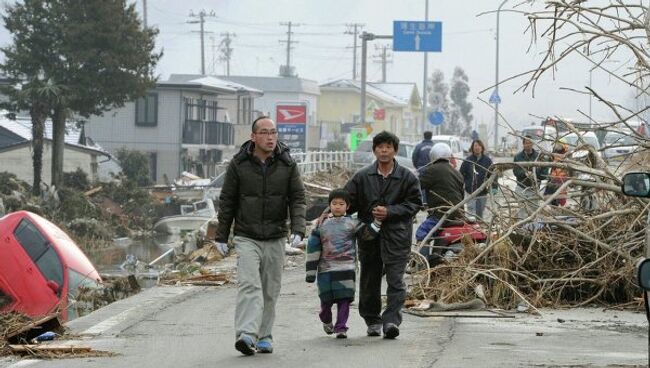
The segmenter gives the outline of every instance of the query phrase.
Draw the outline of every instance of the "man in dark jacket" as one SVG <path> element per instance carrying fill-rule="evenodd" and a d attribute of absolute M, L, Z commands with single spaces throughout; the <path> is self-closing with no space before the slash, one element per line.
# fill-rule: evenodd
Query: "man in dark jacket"
<path fill-rule="evenodd" d="M 485 147 L 482 141 L 477 139 L 473 141 L 470 147 L 472 152 L 461 164 L 460 171 L 464 179 L 464 190 L 469 195 L 473 194 L 485 181 L 489 176 L 489 170 L 492 164 L 492 159 L 485 154 Z M 488 188 L 484 188 L 475 198 L 468 203 L 468 211 L 479 218 L 483 218 L 484 209 L 487 201 Z M 497 185 L 496 180 L 491 187 L 496 189 Z"/>
<path fill-rule="evenodd" d="M 425 131 L 423 135 L 423 141 L 416 145 L 413 151 L 412 156 L 412 161 L 415 168 L 418 169 L 424 166 L 429 163 L 429 154 L 430 150 L 433 145 L 432 138 L 432 131 Z"/>
<path fill-rule="evenodd" d="M 545 178 L 547 174 L 547 169 L 540 167 L 533 169 L 529 167 L 514 166 L 513 173 L 517 181 L 516 193 L 521 197 L 520 206 L 518 213 L 518 218 L 522 219 L 526 218 L 536 210 L 539 205 L 539 182 Z M 540 154 L 534 150 L 532 141 L 529 136 L 522 139 L 523 145 L 523 150 L 514 156 L 514 163 L 521 162 L 534 162 L 540 160 Z"/>
<path fill-rule="evenodd" d="M 431 164 L 421 169 L 419 178 L 422 191 L 425 195 L 429 214 L 425 221 L 420 224 L 416 231 L 416 241 L 422 241 L 449 209 L 459 203 L 463 200 L 463 180 L 461 174 L 451 165 L 452 154 L 450 146 L 445 143 L 437 143 L 432 148 L 430 154 Z M 456 210 L 448 215 L 447 219 L 452 220 L 462 220 L 462 210 Z M 431 248 L 422 249 L 427 252 L 421 254 L 426 256 L 431 254 Z"/>
<path fill-rule="evenodd" d="M 277 141 L 277 131 L 274 121 L 267 117 L 261 117 L 253 121 L 251 139 L 244 144 L 229 164 L 221 192 L 216 240 L 222 247 L 228 240 L 231 226 L 234 220 L 234 245 L 239 257 L 238 264 L 238 290 L 235 317 L 236 340 L 235 348 L 247 356 L 256 352 L 272 353 L 272 329 L 275 316 L 275 307 L 280 290 L 286 239 L 288 233 L 287 218 L 291 219 L 291 244 L 296 245 L 304 237 L 306 204 L 304 186 L 297 165 L 291 157 L 287 146 Z"/>
<path fill-rule="evenodd" d="M 360 266 L 360 280 L 359 311 L 368 326 L 367 335 L 372 336 L 379 336 L 383 328 L 384 338 L 393 339 L 399 335 L 399 326 L 402 320 L 401 310 L 404 304 L 406 293 L 403 277 L 410 253 L 412 240 L 412 222 L 422 203 L 418 180 L 414 174 L 407 169 L 398 165 L 394 158 L 399 148 L 399 138 L 390 132 L 382 131 L 373 138 L 373 151 L 376 161 L 358 171 L 348 182 L 345 187 L 351 197 L 349 213 L 357 212 L 359 220 L 367 224 L 374 222 L 382 224 L 378 237 L 372 240 L 358 239 Z M 387 306 L 381 314 L 381 278 L 385 271 L 387 286 Z"/>
<path fill-rule="evenodd" d="M 443 217 L 448 210 L 459 203 L 463 201 L 463 176 L 450 164 L 451 154 L 451 149 L 447 143 L 438 143 L 431 149 L 431 164 L 422 170 L 419 178 L 421 187 L 427 197 L 427 207 L 432 215 L 438 220 Z M 446 218 L 453 220 L 462 219 L 462 211 L 455 211 Z"/>

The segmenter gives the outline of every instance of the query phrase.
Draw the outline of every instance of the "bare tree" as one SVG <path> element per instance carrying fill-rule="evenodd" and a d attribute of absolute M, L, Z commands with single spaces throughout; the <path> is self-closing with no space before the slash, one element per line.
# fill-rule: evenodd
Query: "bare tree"
<path fill-rule="evenodd" d="M 593 70 L 600 70 L 633 89 L 637 98 L 647 98 L 650 94 L 649 87 L 646 82 L 650 72 L 650 56 L 648 49 L 650 38 L 650 4 L 647 0 L 637 1 L 610 0 L 604 1 L 572 0 L 552 0 L 545 2 L 545 8 L 525 12 L 530 24 L 529 29 L 533 42 L 544 41 L 549 42 L 541 62 L 536 68 L 526 73 L 527 81 L 519 88 L 524 90 L 529 89 L 534 93 L 535 86 L 542 75 L 561 67 L 562 63 L 570 57 L 579 56 L 587 61 Z M 595 99 L 606 105 L 616 117 L 616 123 L 640 118 L 647 107 L 643 106 L 639 109 L 624 106 L 621 102 L 605 100 L 598 92 L 585 86 L 581 93 L 591 94 Z M 617 66 L 604 63 L 609 60 L 618 60 Z M 535 8 L 539 2 L 527 1 Z"/>

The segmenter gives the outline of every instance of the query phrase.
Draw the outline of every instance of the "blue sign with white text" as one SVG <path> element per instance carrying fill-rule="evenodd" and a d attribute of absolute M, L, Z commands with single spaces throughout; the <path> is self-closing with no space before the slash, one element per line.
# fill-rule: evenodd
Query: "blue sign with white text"
<path fill-rule="evenodd" d="M 393 51 L 441 52 L 442 48 L 442 22 L 422 21 L 394 21 L 393 42 Z"/>
<path fill-rule="evenodd" d="M 293 124 L 277 123 L 278 139 L 287 145 L 291 149 L 291 153 L 297 153 L 306 152 L 306 128 L 305 124 Z"/>

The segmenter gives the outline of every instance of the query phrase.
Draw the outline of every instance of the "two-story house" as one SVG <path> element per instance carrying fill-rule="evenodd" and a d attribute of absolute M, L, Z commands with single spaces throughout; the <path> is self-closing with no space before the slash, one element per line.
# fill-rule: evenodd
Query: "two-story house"
<path fill-rule="evenodd" d="M 233 82 L 210 76 L 177 74 L 172 74 L 167 81 L 161 81 L 143 97 L 118 108 L 90 118 L 85 125 L 87 135 L 109 152 L 114 153 L 121 148 L 149 153 L 151 174 L 154 183 L 163 183 L 179 177 L 182 172 L 187 171 L 203 177 L 216 176 L 218 163 L 231 157 L 237 151 L 239 142 L 235 141 L 235 128 L 237 124 L 247 124 L 253 119 L 254 99 L 263 95 L 263 91 Z"/>
<path fill-rule="evenodd" d="M 368 127 L 360 127 L 360 106 L 361 86 L 359 81 L 342 79 L 320 85 L 319 110 L 318 119 L 322 127 L 323 133 L 333 139 L 342 139 L 346 134 L 350 134 L 350 127 L 361 129 L 369 128 L 373 132 L 384 130 L 391 131 L 406 140 L 416 141 L 422 138 L 421 117 L 422 102 L 415 83 L 366 83 L 366 107 L 365 116 Z"/>

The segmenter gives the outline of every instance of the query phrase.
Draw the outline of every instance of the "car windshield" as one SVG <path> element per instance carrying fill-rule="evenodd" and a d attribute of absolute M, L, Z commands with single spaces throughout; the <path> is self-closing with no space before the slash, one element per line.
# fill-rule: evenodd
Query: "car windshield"
<path fill-rule="evenodd" d="M 543 138 L 544 133 L 544 129 L 541 127 L 537 127 L 533 128 L 527 128 L 523 129 L 521 135 L 525 137 L 529 137 L 533 139 L 539 140 Z"/>
<path fill-rule="evenodd" d="M 578 135 L 572 134 L 574 135 L 568 135 L 563 138 L 563 139 L 569 146 L 574 147 L 574 148 L 583 144 L 579 139 Z M 590 136 L 581 136 L 582 140 L 587 144 L 595 148 L 595 149 L 599 149 L 600 145 L 596 137 Z"/>
<path fill-rule="evenodd" d="M 635 139 L 631 136 L 620 133 L 608 133 L 605 137 L 604 141 L 606 145 L 610 146 L 615 145 L 635 145 L 636 143 Z"/>

